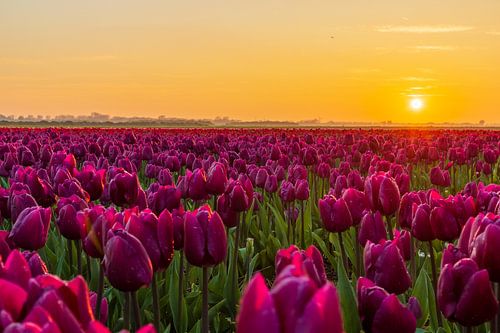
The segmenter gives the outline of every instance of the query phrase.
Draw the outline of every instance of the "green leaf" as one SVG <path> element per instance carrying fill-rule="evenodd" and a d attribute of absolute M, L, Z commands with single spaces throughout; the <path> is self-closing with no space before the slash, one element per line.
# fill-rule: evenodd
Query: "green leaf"
<path fill-rule="evenodd" d="M 179 289 L 178 287 L 179 275 L 178 270 L 180 257 L 176 255 L 176 260 L 171 264 L 173 264 L 170 270 L 169 283 L 169 300 L 170 306 L 172 313 L 173 320 L 176 331 L 181 332 L 186 332 L 188 324 L 188 311 L 185 297 L 183 297 L 181 304 L 181 309 L 179 309 L 178 302 Z M 178 317 L 179 311 L 181 311 L 181 319 L 179 324 L 177 319 Z"/>
<path fill-rule="evenodd" d="M 420 319 L 418 319 L 417 323 L 417 327 L 421 327 L 427 321 L 429 314 L 429 306 L 428 287 L 427 282 L 429 279 L 426 270 L 422 269 L 419 274 L 415 282 L 412 292 L 411 296 L 413 296 L 417 298 L 419 302 L 422 311 L 422 315 Z"/>
<path fill-rule="evenodd" d="M 312 236 L 315 242 L 319 247 L 323 255 L 325 255 L 329 262 L 332 267 L 336 267 L 337 265 L 337 261 L 335 258 L 329 251 L 326 244 L 321 237 L 317 234 L 313 232 Z"/>
<path fill-rule="evenodd" d="M 275 226 L 276 234 L 282 245 L 283 244 L 288 244 L 287 229 L 287 224 L 284 219 L 283 217 L 277 209 L 272 205 L 268 204 L 275 218 Z"/>
<path fill-rule="evenodd" d="M 436 332 L 438 328 L 437 313 L 438 310 L 436 309 L 435 298 L 434 290 L 433 285 L 430 278 L 429 279 L 428 274 L 426 277 L 428 293 L 428 300 L 430 319 L 431 326 L 433 331 Z"/>
<path fill-rule="evenodd" d="M 361 324 L 359 316 L 356 302 L 355 295 L 353 288 L 350 282 L 347 277 L 344 267 L 341 261 L 339 259 L 337 266 L 337 272 L 338 276 L 337 289 L 339 294 L 341 307 L 343 314 L 344 330 L 345 328 L 346 333 L 359 333 L 361 330 Z"/>

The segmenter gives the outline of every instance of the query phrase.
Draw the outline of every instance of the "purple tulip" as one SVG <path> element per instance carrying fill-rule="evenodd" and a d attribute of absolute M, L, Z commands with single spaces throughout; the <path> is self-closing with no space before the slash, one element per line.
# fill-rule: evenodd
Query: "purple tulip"
<path fill-rule="evenodd" d="M 395 332 L 406 333 L 413 333 L 416 329 L 416 318 L 414 313 L 416 305 L 414 301 L 406 307 L 402 305 L 394 294 L 388 294 L 384 289 L 377 286 L 367 278 L 361 277 L 358 281 L 357 288 L 358 308 L 364 331 L 366 332 L 379 333 Z"/>
<path fill-rule="evenodd" d="M 212 212 L 209 206 L 204 206 L 193 212 L 186 212 L 184 226 L 184 251 L 187 259 L 190 264 L 201 267 L 213 266 L 218 264 L 225 260 L 227 249 L 227 239 L 225 229 L 222 220 L 217 212 Z"/>
<path fill-rule="evenodd" d="M 219 162 L 214 162 L 210 167 L 208 171 L 206 187 L 208 193 L 215 195 L 219 195 L 224 193 L 228 182 L 226 170 L 225 165 Z"/>
<path fill-rule="evenodd" d="M 367 241 L 377 244 L 381 241 L 387 239 L 387 235 L 384 222 L 381 214 L 377 211 L 378 212 L 372 213 L 366 212 L 361 221 L 360 229 L 358 239 L 359 244 L 364 247 Z"/>
<path fill-rule="evenodd" d="M 371 242 L 367 242 L 364 251 L 364 265 L 367 278 L 374 281 L 379 286 L 385 289 L 389 292 L 399 294 L 404 293 L 411 285 L 411 279 L 407 270 L 401 253 L 397 244 L 393 241 L 386 241 L 379 244 L 375 244 Z"/>
<path fill-rule="evenodd" d="M 152 264 L 147 252 L 141 243 L 139 239 L 124 230 L 113 230 L 106 244 L 103 265 L 104 263 L 105 273 L 111 285 L 119 290 L 127 292 L 135 291 L 142 287 L 150 284 L 152 280 L 153 272 Z"/>
<path fill-rule="evenodd" d="M 312 244 L 307 250 L 301 250 L 293 244 L 289 248 L 278 250 L 275 257 L 276 277 L 288 266 L 292 265 L 294 271 L 292 274 L 296 276 L 306 275 L 315 282 L 318 287 L 323 286 L 327 281 L 325 269 L 322 256 L 318 249 Z"/>
<path fill-rule="evenodd" d="M 111 200 L 114 204 L 121 207 L 133 205 L 136 201 L 139 194 L 139 190 L 140 186 L 138 178 L 136 174 L 131 174 L 125 171 L 122 171 L 114 176 L 109 183 L 109 189 L 108 189 Z"/>
<path fill-rule="evenodd" d="M 47 240 L 52 213 L 50 208 L 34 207 L 31 207 L 24 209 L 18 217 L 9 235 L 9 239 L 13 241 L 17 246 L 29 250 L 37 250 L 43 247 Z"/>
<path fill-rule="evenodd" d="M 362 219 L 365 214 L 365 210 L 369 209 L 369 204 L 367 199 L 365 193 L 358 190 L 354 188 L 349 188 L 343 192 L 342 197 L 345 201 L 348 207 L 352 217 L 354 225 L 358 225 Z"/>
<path fill-rule="evenodd" d="M 334 196 L 328 195 L 319 200 L 319 207 L 321 219 L 326 230 L 333 232 L 341 232 L 345 231 L 351 227 L 353 223 L 352 217 L 348 207 L 344 199 L 336 199 Z"/>
<path fill-rule="evenodd" d="M 342 317 L 337 292 L 333 284 L 328 282 L 319 289 L 307 276 L 291 276 L 281 280 L 269 291 L 261 274 L 257 273 L 250 281 L 241 300 L 240 310 L 237 317 L 236 331 L 240 333 L 247 333 L 261 331 L 273 333 L 286 332 L 303 332 L 307 333 L 318 332 L 326 332 L 339 333 L 343 332 L 342 323 Z"/>
<path fill-rule="evenodd" d="M 457 322 L 464 326 L 476 326 L 492 319 L 498 313 L 498 303 L 491 287 L 487 270 L 480 270 L 475 262 L 470 259 L 466 258 L 460 260 L 453 265 L 447 264 L 443 267 L 438 281 L 437 294 L 438 305 L 440 310 L 448 320 Z"/>

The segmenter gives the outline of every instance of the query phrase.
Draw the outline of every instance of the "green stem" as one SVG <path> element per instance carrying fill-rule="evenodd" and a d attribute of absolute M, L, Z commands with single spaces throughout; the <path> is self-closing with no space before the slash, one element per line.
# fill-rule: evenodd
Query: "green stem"
<path fill-rule="evenodd" d="M 183 305 L 184 289 L 184 281 L 183 283 L 184 275 L 184 254 L 183 250 L 180 250 L 179 270 L 178 291 L 178 303 L 177 324 L 177 329 L 179 330 L 181 326 L 183 308 L 182 303 Z"/>
<path fill-rule="evenodd" d="M 159 298 L 156 278 L 156 274 L 153 274 L 152 283 L 151 285 L 153 302 L 154 318 L 154 325 L 157 331 L 160 331 L 160 315 Z"/>
<path fill-rule="evenodd" d="M 438 300 L 437 295 L 437 273 L 436 264 L 432 242 L 433 241 L 428 241 L 429 246 L 429 250 L 431 262 L 433 285 L 435 297 L 436 309 L 438 323 L 439 327 L 442 327 L 442 320 L 441 313 L 439 310 Z"/>
<path fill-rule="evenodd" d="M 69 259 L 70 275 L 74 274 L 73 273 L 73 252 L 72 241 L 69 239 L 67 239 L 67 246 Z"/>
<path fill-rule="evenodd" d="M 301 243 L 302 249 L 305 249 L 306 245 L 305 244 L 305 228 L 304 207 L 304 201 L 301 201 Z"/>
<path fill-rule="evenodd" d="M 130 293 L 128 292 L 124 292 L 124 304 L 123 308 L 124 328 L 126 329 L 131 329 L 130 324 Z"/>
<path fill-rule="evenodd" d="M 141 319 L 139 305 L 136 293 L 136 291 L 132 291 L 134 292 L 131 292 L 131 296 L 133 309 L 134 318 L 136 329 L 140 328 L 142 326 L 141 321 Z"/>
<path fill-rule="evenodd" d="M 208 283 L 209 279 L 208 274 L 208 269 L 207 267 L 203 267 L 203 284 L 202 289 L 203 287 L 202 294 L 202 316 L 201 320 L 202 328 L 202 333 L 208 333 L 209 331 L 208 312 L 209 308 L 208 301 Z"/>
<path fill-rule="evenodd" d="M 340 232 L 338 232 L 339 240 L 340 247 L 342 260 L 346 272 L 348 275 L 348 265 L 347 258 L 343 241 L 342 233 Z"/>
<path fill-rule="evenodd" d="M 95 315 L 97 320 L 98 320 L 102 319 L 100 318 L 101 312 L 100 314 L 101 308 L 101 304 L 103 295 L 104 287 L 104 270 L 102 262 L 100 262 L 99 265 L 99 275 L 98 286 L 96 304 L 96 308 Z"/>
<path fill-rule="evenodd" d="M 359 225 L 358 225 L 356 226 L 355 227 L 355 239 L 354 243 L 356 255 L 356 264 L 357 276 L 359 277 L 363 274 L 362 272 L 361 253 L 360 245 L 358 241 L 359 233 Z"/>
<path fill-rule="evenodd" d="M 387 225 L 389 237 L 390 240 L 392 240 L 394 239 L 393 230 L 392 222 L 390 216 L 386 216 Z"/>
<path fill-rule="evenodd" d="M 232 266 L 233 270 L 232 275 L 232 291 L 236 290 L 238 282 L 238 255 L 239 245 L 240 229 L 240 222 L 236 227 L 235 234 L 234 247 L 232 261 Z"/>
<path fill-rule="evenodd" d="M 77 258 L 77 265 L 78 275 L 82 275 L 82 262 L 81 258 L 82 254 L 81 240 L 76 240 L 75 242 Z"/>
<path fill-rule="evenodd" d="M 86 253 L 85 253 L 87 265 L 87 276 L 89 284 L 92 279 L 92 272 L 91 261 L 90 256 Z"/>
<path fill-rule="evenodd" d="M 416 281 L 416 267 L 415 248 L 415 238 L 412 236 L 410 236 L 410 265 L 411 275 L 413 283 L 417 282 Z"/>

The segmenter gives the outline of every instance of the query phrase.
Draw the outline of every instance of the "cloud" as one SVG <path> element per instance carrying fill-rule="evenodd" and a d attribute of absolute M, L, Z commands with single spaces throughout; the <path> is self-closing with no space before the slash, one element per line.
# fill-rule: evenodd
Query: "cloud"
<path fill-rule="evenodd" d="M 436 79 L 427 77 L 420 77 L 410 76 L 408 77 L 402 77 L 401 80 L 406 81 L 426 82 L 436 81 Z"/>
<path fill-rule="evenodd" d="M 485 33 L 489 35 L 500 36 L 500 31 L 488 31 L 490 32 L 487 32 Z"/>
<path fill-rule="evenodd" d="M 417 51 L 452 51 L 457 49 L 458 48 L 454 46 L 440 45 L 420 45 L 416 46 L 412 46 L 407 48 Z"/>
<path fill-rule="evenodd" d="M 386 25 L 384 26 L 379 26 L 375 28 L 375 31 L 380 32 L 389 33 L 387 32 L 394 33 L 442 33 L 463 32 L 468 31 L 476 29 L 471 26 L 449 25 Z"/>

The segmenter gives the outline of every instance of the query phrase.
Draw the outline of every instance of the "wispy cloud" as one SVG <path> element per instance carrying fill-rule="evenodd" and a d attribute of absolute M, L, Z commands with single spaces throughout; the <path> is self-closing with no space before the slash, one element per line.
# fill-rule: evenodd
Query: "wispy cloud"
<path fill-rule="evenodd" d="M 473 30 L 476 28 L 472 26 L 450 25 L 386 25 L 384 26 L 379 26 L 374 29 L 378 32 L 391 33 L 446 33 L 461 32 Z"/>
<path fill-rule="evenodd" d="M 401 80 L 406 81 L 424 82 L 429 82 L 436 81 L 436 79 L 427 77 L 422 77 L 411 76 L 407 77 L 402 77 Z"/>
<path fill-rule="evenodd" d="M 452 51 L 457 49 L 458 48 L 454 46 L 444 45 L 419 45 L 415 46 L 411 46 L 407 48 L 417 51 Z"/>
<path fill-rule="evenodd" d="M 489 35 L 500 36 L 500 31 L 489 31 L 485 33 Z"/>

